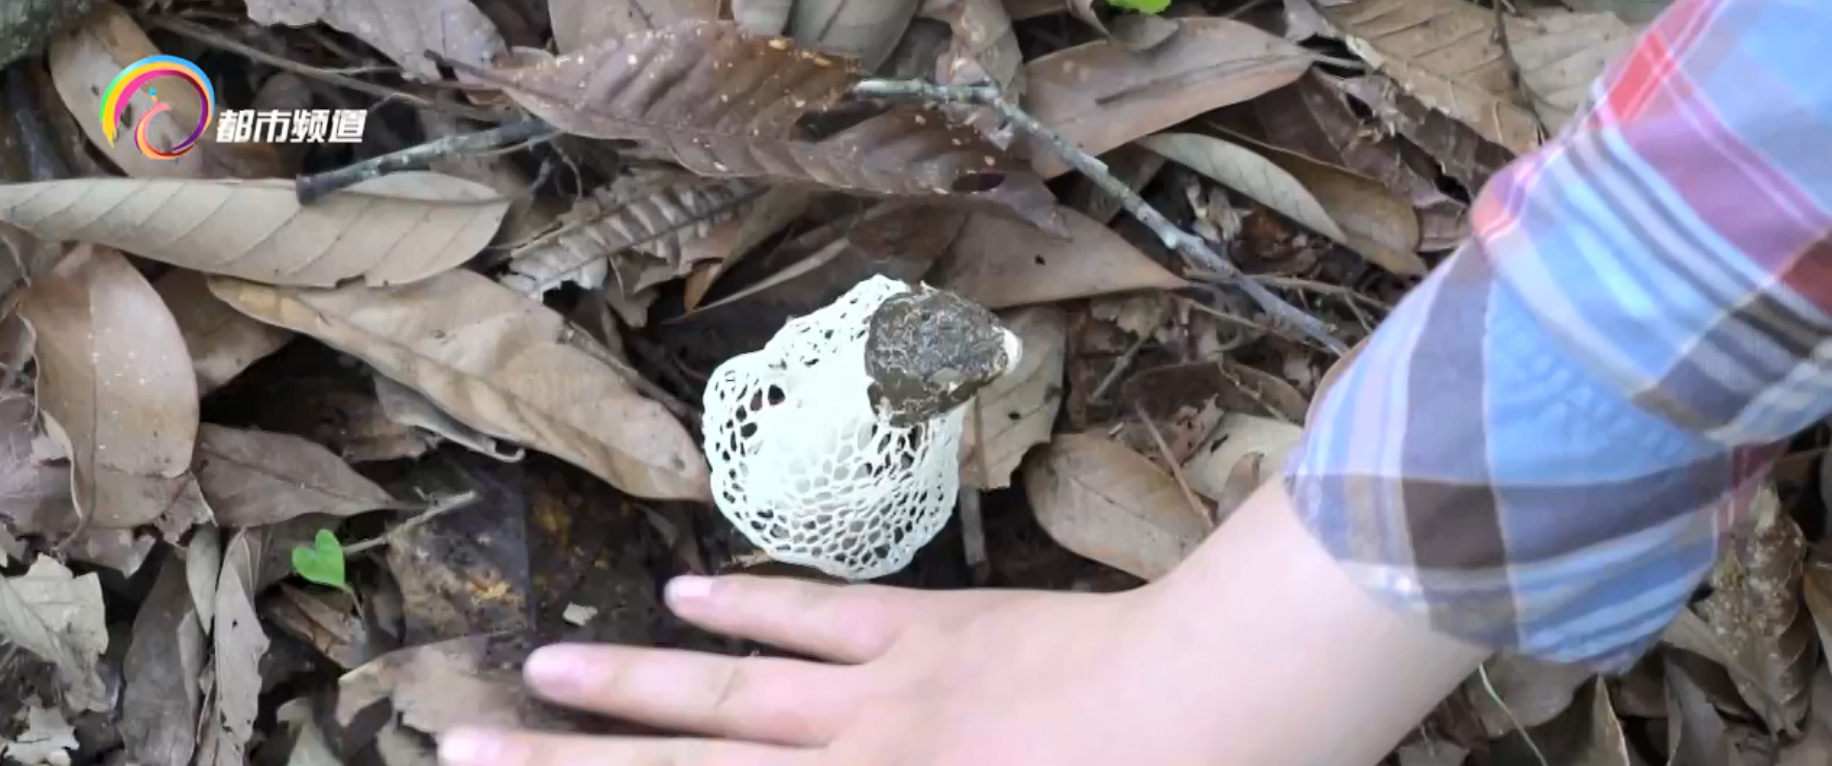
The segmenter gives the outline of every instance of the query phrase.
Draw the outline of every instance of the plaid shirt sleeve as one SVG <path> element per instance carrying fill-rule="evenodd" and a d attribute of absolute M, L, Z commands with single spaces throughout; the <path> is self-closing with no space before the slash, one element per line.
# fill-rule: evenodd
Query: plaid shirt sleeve
<path fill-rule="evenodd" d="M 1783 440 L 1827 415 L 1832 399 L 1832 82 L 1818 63 L 1832 33 L 1832 4 L 1821 0 L 1677 0 L 1597 85 L 1591 110 L 1552 142 L 1498 174 L 1476 200 L 1472 239 L 1403 301 L 1322 401 L 1284 477 L 1304 523 L 1354 578 L 1384 600 L 1423 614 L 1435 628 L 1497 649 L 1618 670 L 1651 646 L 1712 565 L 1720 538 L 1739 517 Z"/>

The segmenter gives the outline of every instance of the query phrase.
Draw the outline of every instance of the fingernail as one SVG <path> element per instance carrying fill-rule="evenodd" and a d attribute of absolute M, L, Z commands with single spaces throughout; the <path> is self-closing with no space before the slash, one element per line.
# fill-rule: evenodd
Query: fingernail
<path fill-rule="evenodd" d="M 497 735 L 486 731 L 459 729 L 440 735 L 438 753 L 441 762 L 450 766 L 487 766 L 499 762 L 504 749 L 502 739 Z"/>
<path fill-rule="evenodd" d="M 554 645 L 540 648 L 531 653 L 524 663 L 524 672 L 530 682 L 541 691 L 549 693 L 577 688 L 586 682 L 584 671 L 590 667 L 588 659 L 582 655 L 580 648 L 566 645 Z"/>
<path fill-rule="evenodd" d="M 682 575 L 674 578 L 667 583 L 665 591 L 665 598 L 672 603 L 678 603 L 686 601 L 704 600 L 709 597 L 714 586 L 714 578 L 692 575 Z"/>

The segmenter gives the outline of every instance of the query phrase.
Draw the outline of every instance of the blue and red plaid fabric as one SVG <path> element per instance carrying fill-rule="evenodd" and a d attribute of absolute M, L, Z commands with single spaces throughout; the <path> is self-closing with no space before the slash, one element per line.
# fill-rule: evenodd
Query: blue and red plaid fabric
<path fill-rule="evenodd" d="M 1489 183 L 1473 207 L 1472 239 L 1403 301 L 1321 403 L 1284 478 L 1306 524 L 1353 577 L 1386 601 L 1423 613 L 1436 628 L 1502 650 L 1615 670 L 1645 651 L 1687 601 L 1784 440 L 1832 411 L 1832 83 L 1822 55 L 1832 37 L 1832 4 L 1822 0 L 1678 0 L 1598 83 L 1591 110 L 1543 148 L 1516 161 Z"/>

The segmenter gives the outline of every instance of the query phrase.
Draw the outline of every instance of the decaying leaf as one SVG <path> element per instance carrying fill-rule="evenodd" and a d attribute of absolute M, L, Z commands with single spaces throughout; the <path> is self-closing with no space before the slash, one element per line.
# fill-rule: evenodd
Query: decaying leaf
<path fill-rule="evenodd" d="M 366 625 L 356 612 L 352 598 L 348 593 L 334 590 L 305 591 L 281 584 L 278 596 L 265 600 L 262 612 L 273 624 L 306 642 L 344 670 L 352 669 L 372 659 L 377 652 Z"/>
<path fill-rule="evenodd" d="M 1590 83 L 1632 43 L 1634 31 L 1612 14 L 1544 12 L 1528 16 L 1505 15 L 1507 42 L 1532 100 L 1528 106 L 1510 78 L 1507 56 L 1495 34 L 1495 13 L 1462 0 L 1355 0 L 1323 6 L 1323 14 L 1343 35 L 1351 50 L 1400 84 L 1421 102 L 1469 125 L 1480 135 L 1518 154 L 1526 154 L 1541 144 L 1541 125 L 1555 133 L 1584 102 Z"/>
<path fill-rule="evenodd" d="M 280 705 L 275 713 L 276 720 L 284 725 L 292 745 L 286 759 L 286 766 L 345 766 L 340 754 L 333 748 L 313 716 L 311 700 L 307 698 L 296 698 Z M 390 759 L 384 756 L 381 762 L 397 766 L 408 766 L 409 762 Z"/>
<path fill-rule="evenodd" d="M 292 180 L 207 180 L 96 178 L 0 185 L 0 219 L 45 238 L 94 242 L 188 269 L 276 284 L 328 287 L 360 275 L 372 286 L 420 280 L 465 262 L 490 242 L 509 204 L 492 190 L 474 182 L 426 172 L 404 172 L 366 181 L 305 207 L 297 203 Z"/>
<path fill-rule="evenodd" d="M 719 19 L 720 0 L 546 0 L 556 48 L 561 53 L 571 53 L 598 41 L 664 28 L 687 19 Z"/>
<path fill-rule="evenodd" d="M 1021 224 L 987 216 L 971 216 L 932 282 L 994 309 L 1053 302 L 1138 290 L 1171 290 L 1189 286 L 1110 229 L 1073 210 L 1061 211 L 1068 231 L 1067 239 L 1048 238 Z"/>
<path fill-rule="evenodd" d="M 1782 511 L 1773 486 L 1763 485 L 1752 502 L 1753 529 L 1738 533 L 1709 576 L 1714 591 L 1699 604 L 1699 611 L 1735 663 L 1756 670 L 1756 684 L 1740 678 L 1734 679 L 1744 700 L 1763 717 L 1773 731 L 1795 732 L 1807 712 L 1809 680 L 1817 658 L 1814 627 L 1799 607 L 1806 544 L 1797 525 Z M 1769 700 L 1779 701 L 1781 709 L 1776 710 Z"/>
<path fill-rule="evenodd" d="M 1022 53 L 1010 19 L 998 0 L 924 0 L 919 11 L 922 16 L 947 23 L 952 33 L 948 53 L 937 62 L 932 79 L 944 84 L 990 83 L 998 87 L 1003 99 L 1016 102 L 1028 87 Z M 997 126 L 994 114 L 988 108 L 956 105 L 947 109 L 949 113 L 984 132 L 991 133 Z M 1009 134 L 994 136 L 995 142 L 1001 146 L 1009 145 Z"/>
<path fill-rule="evenodd" d="M 380 509 L 404 507 L 383 489 L 354 471 L 341 459 L 322 446 L 296 436 L 202 424 L 199 429 L 194 470 L 200 486 L 215 513 L 218 525 L 239 528 L 265 526 L 310 513 L 343 517 Z"/>
<path fill-rule="evenodd" d="M 466 64 L 489 66 L 506 47 L 493 22 L 469 0 L 249 0 L 246 13 L 255 23 L 304 26 L 320 22 L 367 42 L 417 78 L 431 82 L 441 80 L 438 66 L 423 54 L 429 50 Z"/>
<path fill-rule="evenodd" d="M 1612 707 L 1604 678 L 1594 675 L 1589 683 L 1580 683 L 1574 695 L 1568 693 L 1564 710 L 1540 725 L 1517 731 L 1497 741 L 1489 762 L 1499 764 L 1553 764 L 1559 766 L 1631 766 L 1639 761 L 1631 760 L 1618 715 Z"/>
<path fill-rule="evenodd" d="M 1523 727 L 1530 729 L 1553 720 L 1569 707 L 1580 688 L 1597 674 L 1583 666 L 1543 662 L 1521 655 L 1501 655 L 1484 662 L 1484 674 L 1471 676 L 1463 685 L 1463 691 L 1491 737 L 1500 737 Z"/>
<path fill-rule="evenodd" d="M 521 460 L 526 452 L 519 446 L 501 442 L 460 422 L 434 404 L 422 394 L 385 376 L 374 377 L 376 400 L 383 416 L 395 423 L 431 433 L 427 441 L 445 440 L 499 460 L 514 462 Z"/>
<path fill-rule="evenodd" d="M 752 202 L 744 217 L 718 225 L 704 238 L 685 243 L 682 261 L 690 263 L 713 262 L 695 270 L 685 281 L 683 301 L 686 309 L 691 311 L 699 307 L 714 283 L 724 274 L 730 271 L 747 253 L 806 213 L 812 206 L 817 194 L 811 190 L 795 186 L 770 187 Z"/>
<path fill-rule="evenodd" d="M 270 645 L 252 603 L 263 553 L 260 532 L 238 531 L 224 548 L 223 563 L 214 594 L 214 623 L 211 633 L 213 644 L 214 710 L 206 712 L 198 747 L 197 766 L 242 766 L 247 763 L 247 749 L 259 708 L 261 685 L 260 659 Z"/>
<path fill-rule="evenodd" d="M 1514 152 L 1481 136 L 1471 127 L 1427 106 L 1404 92 L 1400 85 L 1390 78 L 1380 75 L 1365 75 L 1332 82 L 1351 98 L 1367 107 L 1387 131 L 1403 136 L 1439 163 L 1444 173 L 1471 190 L 1480 190 L 1489 178 L 1514 158 Z"/>
<path fill-rule="evenodd" d="M 214 130 L 206 130 L 195 148 L 174 159 L 152 159 L 140 151 L 133 134 L 142 120 L 146 120 L 148 142 L 163 148 L 173 148 L 188 138 L 204 105 L 189 87 L 164 87 L 179 81 L 168 78 L 153 80 L 154 88 L 142 88 L 129 99 L 116 142 L 109 143 L 97 118 L 107 89 L 126 67 L 146 57 L 162 53 L 123 7 L 105 2 L 77 25 L 52 39 L 47 55 L 52 84 L 92 146 L 129 176 L 137 178 L 259 178 L 282 174 L 282 159 L 276 145 L 259 143 L 218 144 Z M 152 90 L 157 90 L 162 112 L 148 116 L 154 105 Z"/>
<path fill-rule="evenodd" d="M 914 17 L 922 0 L 794 0 L 792 8 L 786 28 L 788 36 L 817 49 L 858 58 L 865 72 L 875 71 L 889 56 Z"/>
<path fill-rule="evenodd" d="M 814 183 L 836 189 L 966 204 L 1028 215 L 1042 186 L 1018 163 L 971 128 L 952 124 L 936 113 L 893 111 L 816 142 L 796 136 L 796 121 L 808 111 L 832 106 L 860 78 L 857 61 L 802 50 L 786 39 L 748 34 L 732 23 L 688 21 L 653 33 L 601 41 L 573 54 L 497 72 L 521 106 L 569 133 L 605 139 L 638 139 L 661 148 L 693 173 L 716 177 L 745 176 Z"/>
<path fill-rule="evenodd" d="M 1060 434 L 1024 470 L 1025 487 L 1040 525 L 1056 542 L 1070 551 L 1149 581 L 1167 574 L 1202 542 L 1211 528 L 1191 511 L 1174 480 L 1143 457 L 1114 442 L 1089 434 Z"/>
<path fill-rule="evenodd" d="M 579 199 L 563 218 L 560 231 L 517 249 L 501 282 L 517 292 L 536 298 L 568 281 L 592 290 L 603 284 L 607 273 L 616 273 L 620 289 L 630 297 L 663 281 L 684 275 L 694 265 L 682 258 L 684 244 L 707 236 L 717 223 L 737 217 L 761 191 L 755 184 L 741 179 L 686 179 L 654 186 L 627 178 Z"/>
<path fill-rule="evenodd" d="M 124 659 L 121 732 L 129 755 L 135 762 L 149 766 L 188 766 L 195 750 L 198 713 L 202 695 L 198 681 L 205 663 L 205 634 L 187 584 L 186 561 L 168 555 L 134 621 L 132 639 Z"/>
<path fill-rule="evenodd" d="M 977 489 L 996 489 L 1010 486 L 1011 475 L 1031 447 L 1048 442 L 1062 399 L 1063 367 L 1068 325 L 1067 313 L 1058 307 L 1040 306 L 1001 313 L 999 323 L 1022 340 L 1023 348 L 1018 370 L 1001 377 L 983 388 L 972 405 L 963 436 L 962 485 Z M 977 442 L 983 437 L 986 447 L 983 451 Z"/>
<path fill-rule="evenodd" d="M 113 704 L 98 670 L 98 659 L 108 646 L 101 587 L 96 574 L 77 577 L 55 560 L 41 555 L 23 576 L 0 579 L 0 637 L 54 665 L 68 705 L 77 710 L 109 711 Z"/>
<path fill-rule="evenodd" d="M 0 394 L 0 528 L 16 534 L 40 534 L 74 528 L 76 511 L 72 497 L 70 471 L 67 464 L 44 463 L 34 458 L 32 445 L 38 433 L 34 417 L 38 411 L 31 397 L 18 393 Z"/>
<path fill-rule="evenodd" d="M 1415 253 L 1418 243 L 1418 223 L 1410 204 L 1371 179 L 1285 152 L 1276 161 L 1252 150 L 1215 137 L 1188 133 L 1163 133 L 1140 139 L 1139 143 L 1285 215 L 1336 242 L 1348 245 L 1387 270 L 1406 275 L 1422 275 L 1427 267 Z"/>
<path fill-rule="evenodd" d="M 378 371 L 417 390 L 466 425 L 497 438 L 519 442 L 564 459 L 637 496 L 666 499 L 706 499 L 710 493 L 707 464 L 687 432 L 662 406 L 639 396 L 614 370 L 564 341 L 569 329 L 562 316 L 473 272 L 454 270 L 412 285 L 387 290 L 354 286 L 332 291 L 279 289 L 233 280 L 211 280 L 216 296 L 252 317 L 310 335 L 375 367 Z"/>
<path fill-rule="evenodd" d="M 1112 41 L 1098 41 L 1040 56 L 1026 66 L 1027 88 L 1024 105 L 1035 117 L 1086 152 L 1097 155 L 1219 107 L 1242 102 L 1292 82 L 1310 68 L 1310 55 L 1301 48 L 1246 24 L 1219 18 L 1182 19 L 1183 31 L 1147 54 L 1137 54 Z M 1050 179 L 1069 170 L 1065 162 L 1038 140 L 1027 138 L 1024 145 L 1037 174 Z"/>
<path fill-rule="evenodd" d="M 197 383 L 183 337 L 160 297 L 146 280 L 119 252 L 84 246 L 71 255 L 50 276 L 37 282 L 23 297 L 18 310 L 39 332 L 40 401 L 47 431 L 68 451 L 74 468 L 72 491 L 78 506 L 92 525 L 112 528 L 136 526 L 156 519 L 179 493 L 178 480 L 190 465 L 198 421 Z"/>
<path fill-rule="evenodd" d="M 1216 517 L 1222 520 L 1262 483 L 1277 474 L 1302 437 L 1302 429 L 1288 422 L 1239 412 L 1229 412 L 1222 417 L 1207 443 L 1184 463 L 1183 472 L 1193 491 L 1216 503 Z"/>
<path fill-rule="evenodd" d="M 200 395 L 205 395 L 225 384 L 253 363 L 277 351 L 292 339 L 293 333 L 251 319 L 228 307 L 210 294 L 203 274 L 185 269 L 170 270 L 153 284 L 176 322 L 190 353 Z"/>

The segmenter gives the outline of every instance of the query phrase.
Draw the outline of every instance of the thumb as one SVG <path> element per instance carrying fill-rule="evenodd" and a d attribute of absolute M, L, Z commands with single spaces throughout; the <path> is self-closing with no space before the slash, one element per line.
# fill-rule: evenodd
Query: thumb
<path fill-rule="evenodd" d="M 736 575 L 720 577 L 680 576 L 669 582 L 664 592 L 667 605 L 680 617 L 707 630 L 771 644 L 792 651 L 841 663 L 864 663 L 880 656 L 912 627 L 952 625 L 1021 596 L 1021 591 L 923 591 L 872 585 L 827 585 L 789 578 Z"/>

